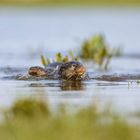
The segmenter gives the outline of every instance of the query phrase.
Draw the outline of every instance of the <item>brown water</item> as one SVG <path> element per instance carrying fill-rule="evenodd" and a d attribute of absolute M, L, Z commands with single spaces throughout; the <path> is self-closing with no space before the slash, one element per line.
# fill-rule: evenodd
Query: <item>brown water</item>
<path fill-rule="evenodd" d="M 140 44 L 139 39 L 140 31 L 139 27 L 140 23 L 140 11 L 137 9 L 84 9 L 42 9 L 12 9 L 4 8 L 0 10 L 0 24 L 1 22 L 0 31 L 0 72 L 0 107 L 5 107 L 10 106 L 13 102 L 19 98 L 26 97 L 32 98 L 32 97 L 44 99 L 48 101 L 52 109 L 57 108 L 58 104 L 68 104 L 73 107 L 81 107 L 96 103 L 100 106 L 101 110 L 107 104 L 111 105 L 114 111 L 115 110 L 127 113 L 140 110 L 140 85 L 136 83 L 140 78 L 140 71 L 139 58 L 140 50 L 139 48 Z M 60 81 L 54 80 L 28 81 L 20 81 L 10 78 L 15 75 L 26 73 L 28 67 L 35 65 L 41 65 L 40 60 L 40 54 L 43 53 L 49 56 L 53 56 L 55 52 L 60 51 L 65 54 L 67 50 L 71 49 L 78 53 L 79 47 L 83 40 L 84 39 L 95 33 L 103 33 L 105 34 L 110 45 L 114 46 L 121 45 L 125 46 L 124 51 L 125 56 L 136 54 L 139 56 L 135 58 L 129 57 L 114 58 L 111 62 L 109 71 L 97 71 L 91 63 L 85 64 L 92 80 L 75 83 L 65 83 Z"/>

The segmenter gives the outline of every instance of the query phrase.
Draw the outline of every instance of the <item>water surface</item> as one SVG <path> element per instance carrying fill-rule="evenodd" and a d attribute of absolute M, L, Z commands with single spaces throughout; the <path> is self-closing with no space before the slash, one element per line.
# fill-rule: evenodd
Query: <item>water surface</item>
<path fill-rule="evenodd" d="M 81 107 L 92 104 L 97 103 L 99 104 L 101 109 L 107 104 L 112 104 L 113 109 L 123 112 L 128 112 L 139 110 L 140 102 L 140 85 L 136 83 L 139 78 L 135 79 L 119 80 L 110 81 L 101 79 L 94 79 L 94 77 L 100 77 L 103 75 L 113 76 L 132 75 L 132 76 L 139 75 L 140 72 L 139 57 L 135 58 L 129 57 L 114 58 L 111 63 L 109 71 L 106 72 L 94 70 L 94 65 L 85 64 L 93 79 L 79 83 L 63 83 L 57 80 L 27 81 L 20 81 L 12 79 L 4 79 L 5 76 L 12 76 L 21 73 L 26 73 L 28 68 L 33 65 L 41 65 L 40 60 L 40 54 L 45 54 L 52 57 L 58 50 L 65 54 L 67 50 L 71 49 L 78 53 L 78 50 L 82 42 L 87 38 L 96 33 L 102 33 L 105 35 L 109 45 L 114 47 L 119 46 L 124 46 L 124 55 L 126 56 L 136 54 L 139 56 L 140 52 L 140 43 L 139 39 L 140 33 L 140 10 L 136 9 L 120 9 L 94 8 L 90 9 L 86 8 L 82 9 L 74 9 L 70 8 L 66 9 L 53 9 L 49 8 L 39 9 L 40 8 L 33 9 L 1 8 L 0 11 L 0 75 L 1 78 L 0 83 L 0 107 L 10 106 L 12 102 L 22 97 L 39 98 L 47 100 L 53 109 L 54 109 L 61 103 L 70 105 L 76 107 Z"/>

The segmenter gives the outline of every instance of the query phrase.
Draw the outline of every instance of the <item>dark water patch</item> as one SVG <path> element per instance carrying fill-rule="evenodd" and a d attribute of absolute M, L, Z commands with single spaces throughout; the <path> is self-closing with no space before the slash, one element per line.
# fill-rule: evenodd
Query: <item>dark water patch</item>
<path fill-rule="evenodd" d="M 119 75 L 116 74 L 112 75 L 103 75 L 99 77 L 93 78 L 94 79 L 104 81 L 118 82 L 120 82 L 132 80 L 139 80 L 140 78 L 140 74 L 123 74 Z"/>
<path fill-rule="evenodd" d="M 113 83 L 115 82 L 111 83 L 110 82 L 108 83 L 98 83 L 95 85 L 99 86 L 103 87 L 103 86 L 107 87 L 108 86 L 114 86 L 127 85 L 123 83 L 124 84 L 120 83 Z"/>

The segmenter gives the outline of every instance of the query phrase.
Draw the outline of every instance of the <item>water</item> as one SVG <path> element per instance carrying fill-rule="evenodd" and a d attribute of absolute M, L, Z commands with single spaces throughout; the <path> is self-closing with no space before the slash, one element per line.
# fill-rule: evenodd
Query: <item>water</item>
<path fill-rule="evenodd" d="M 102 33 L 105 35 L 109 45 L 114 47 L 119 46 L 124 46 L 124 55 L 133 54 L 140 55 L 140 43 L 139 39 L 140 33 L 140 9 L 120 9 L 94 8 L 74 9 L 70 8 L 66 9 L 64 8 L 60 9 L 46 8 L 42 9 L 38 8 L 26 9 L 28 8 L 1 8 L 0 11 L 0 75 L 1 78 L 0 83 L 0 107 L 9 107 L 16 99 L 24 97 L 33 97 L 47 100 L 52 108 L 53 109 L 57 108 L 58 104 L 68 104 L 74 107 L 83 107 L 95 103 L 99 104 L 101 109 L 107 104 L 111 104 L 113 109 L 119 111 L 128 113 L 139 110 L 140 102 L 140 85 L 137 84 L 136 80 L 119 81 L 115 81 L 95 80 L 85 81 L 79 84 L 74 85 L 70 83 L 66 84 L 59 81 L 22 81 L 3 79 L 3 77 L 26 72 L 28 67 L 35 65 L 41 65 L 40 60 L 40 54 L 45 54 L 52 57 L 56 51 L 60 51 L 63 53 L 70 49 L 78 52 L 80 45 L 85 39 L 96 33 Z M 128 74 L 135 75 L 140 73 L 139 57 L 135 58 L 121 57 L 123 58 L 114 58 L 110 65 L 110 70 L 107 72 L 99 72 L 93 69 L 92 65 L 86 64 L 88 70 L 91 74 L 93 78 L 98 76 L 115 74 L 119 75 L 123 74 L 127 75 Z M 132 81 L 132 83 L 128 82 Z"/>

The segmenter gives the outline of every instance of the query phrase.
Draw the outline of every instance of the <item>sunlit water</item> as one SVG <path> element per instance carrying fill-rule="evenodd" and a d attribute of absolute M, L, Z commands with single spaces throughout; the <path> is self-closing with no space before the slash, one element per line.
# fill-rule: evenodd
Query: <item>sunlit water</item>
<path fill-rule="evenodd" d="M 17 9 L 1 8 L 0 11 L 0 78 L 1 76 L 0 85 L 0 107 L 7 107 L 11 105 L 13 101 L 23 97 L 31 97 L 40 98 L 48 101 L 52 109 L 57 108 L 58 104 L 68 104 L 74 107 L 83 107 L 92 104 L 99 104 L 101 109 L 107 104 L 111 105 L 113 109 L 123 112 L 128 112 L 139 110 L 140 102 L 140 85 L 135 81 L 139 80 L 130 79 L 126 81 L 109 81 L 93 79 L 74 85 L 63 83 L 59 81 L 50 81 L 45 80 L 41 81 L 21 81 L 10 79 L 3 79 L 3 77 L 15 75 L 21 73 L 26 73 L 28 67 L 35 65 L 41 65 L 40 60 L 40 54 L 45 54 L 49 56 L 53 56 L 55 52 L 60 51 L 64 53 L 68 50 L 71 49 L 78 53 L 81 43 L 87 38 L 96 33 L 102 33 L 106 36 L 109 46 L 124 46 L 124 55 L 131 54 L 140 54 L 140 43 L 139 39 L 140 33 L 140 10 L 136 9 L 108 9 L 102 8 L 94 9 L 96 8 L 74 9 L 70 8 L 68 9 L 53 9 L 49 8 L 39 9 L 40 8 L 32 9 Z M 99 72 L 91 66 L 86 64 L 87 70 L 91 74 L 92 78 L 104 75 L 128 75 L 126 74 L 135 75 L 140 74 L 139 58 L 129 58 L 124 57 L 120 58 L 114 58 L 110 64 L 110 70 L 107 72 Z M 128 82 L 132 80 L 132 83 Z"/>

